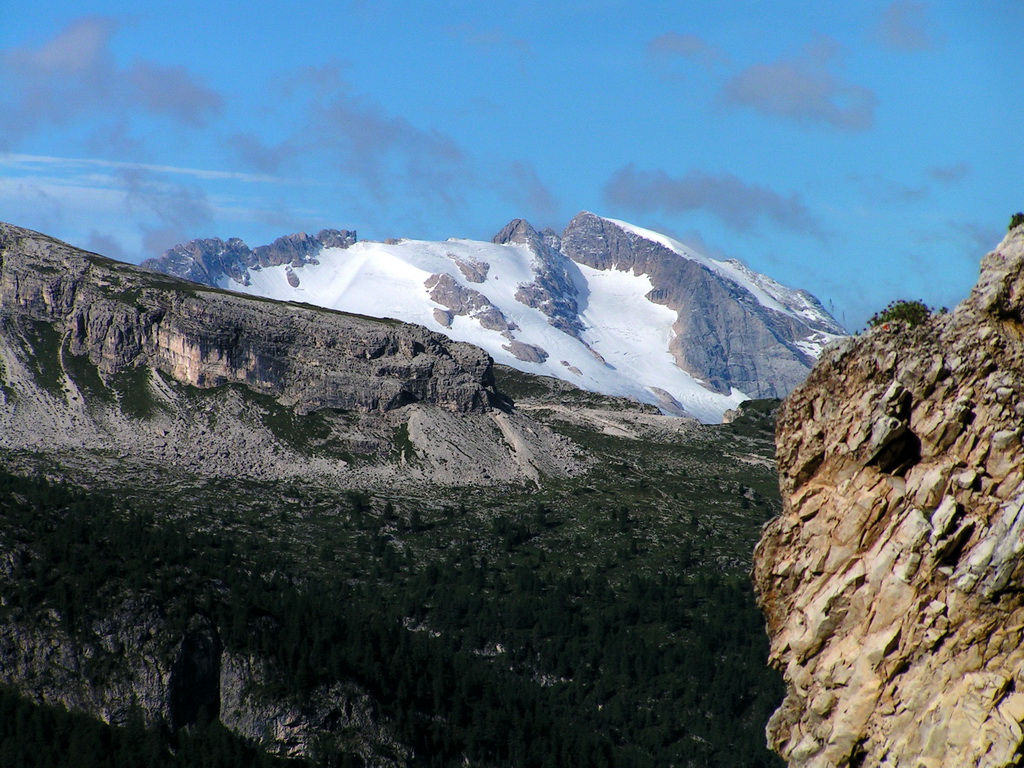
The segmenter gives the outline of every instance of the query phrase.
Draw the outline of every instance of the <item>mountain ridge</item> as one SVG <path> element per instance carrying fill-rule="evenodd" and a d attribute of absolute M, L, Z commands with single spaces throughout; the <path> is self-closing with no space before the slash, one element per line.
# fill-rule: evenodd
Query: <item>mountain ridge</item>
<path fill-rule="evenodd" d="M 384 484 L 397 474 L 434 483 L 524 482 L 544 473 L 555 477 L 578 471 L 583 465 L 568 442 L 515 412 L 495 389 L 491 360 L 483 350 L 415 325 L 246 296 L 181 280 L 91 254 L 35 232 L 0 223 L 0 447 L 16 451 L 62 451 L 73 464 L 88 455 L 95 471 L 116 473 L 120 464 L 158 465 L 162 472 L 213 476 L 223 472 L 276 479 L 319 472 L 341 486 Z M 407 450 L 395 457 L 395 432 L 403 434 Z"/>
<path fill-rule="evenodd" d="M 354 232 L 341 231 L 347 239 L 337 246 L 339 230 L 324 230 L 316 237 L 293 235 L 305 243 L 324 242 L 319 253 L 270 266 L 236 266 L 200 275 L 207 284 L 251 294 L 310 303 L 417 323 L 483 347 L 495 360 L 527 372 L 555 376 L 586 389 L 657 405 L 665 412 L 714 423 L 745 397 L 780 397 L 802 380 L 825 344 L 845 333 L 812 295 L 786 287 L 735 262 L 710 260 L 672 239 L 626 223 L 581 212 L 560 235 L 551 230 L 539 232 L 523 219 L 512 220 L 488 242 L 454 239 L 441 242 L 406 240 L 384 242 L 356 241 Z M 143 262 L 145 267 L 184 277 L 198 274 L 180 254 L 206 254 L 197 260 L 217 264 L 223 241 L 212 239 L 175 247 L 159 258 Z"/>

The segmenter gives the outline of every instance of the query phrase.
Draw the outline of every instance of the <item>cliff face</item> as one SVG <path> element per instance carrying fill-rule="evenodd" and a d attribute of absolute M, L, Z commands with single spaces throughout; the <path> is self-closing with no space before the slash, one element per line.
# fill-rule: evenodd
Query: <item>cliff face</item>
<path fill-rule="evenodd" d="M 826 352 L 805 383 L 784 402 L 778 423 L 777 444 L 784 512 L 766 528 L 755 554 L 754 579 L 771 638 L 771 662 L 784 671 L 788 695 L 768 726 L 769 744 L 793 766 L 1016 766 L 1024 749 L 1024 455 L 1021 442 L 1024 406 L 1024 227 L 1018 227 L 983 261 L 981 279 L 969 298 L 952 313 L 911 329 L 899 324 L 874 330 Z"/>
<path fill-rule="evenodd" d="M 162 723 L 173 731 L 212 718 L 269 752 L 284 757 L 303 757 L 328 744 L 360 755 L 369 764 L 380 768 L 406 764 L 410 752 L 393 734 L 390 722 L 372 696 L 354 682 L 321 686 L 301 703 L 271 692 L 269 661 L 224 649 L 214 624 L 196 614 L 182 634 L 168 630 L 164 607 L 135 597 L 75 634 L 69 634 L 54 612 L 42 623 L 20 623 L 8 620 L 0 624 L 0 683 L 19 689 L 35 701 L 87 712 L 112 725 L 126 725 L 137 713 L 148 723 Z"/>
<path fill-rule="evenodd" d="M 755 398 L 783 397 L 804 379 L 815 358 L 802 345 L 816 333 L 843 334 L 843 329 L 830 319 L 814 298 L 804 292 L 792 292 L 816 310 L 800 318 L 767 309 L 736 283 L 724 279 L 695 260 L 682 258 L 662 244 L 638 236 L 591 213 L 580 213 L 570 223 L 561 237 L 562 252 L 574 261 L 601 270 L 613 269 L 648 275 L 653 287 L 648 299 L 678 312 L 669 349 L 678 367 L 705 382 L 712 391 L 727 393 L 734 387 Z M 732 267 L 753 274 L 737 263 Z"/>
<path fill-rule="evenodd" d="M 0 310 L 5 315 L 56 324 L 72 356 L 87 355 L 105 376 L 142 364 L 160 370 L 179 382 L 203 388 L 237 382 L 306 412 L 326 407 L 364 411 L 384 411 L 422 400 L 455 411 L 484 411 L 493 382 L 489 357 L 480 350 L 419 327 L 245 298 L 224 292 L 203 289 L 88 254 L 28 230 L 0 224 Z"/>
<path fill-rule="evenodd" d="M 263 480 L 301 478 L 349 487 L 366 487 L 402 481 L 435 484 L 465 484 L 533 481 L 541 474 L 555 477 L 578 471 L 582 464 L 572 443 L 520 414 L 490 407 L 496 397 L 491 358 L 479 348 L 414 325 L 252 297 L 204 287 L 87 253 L 40 234 L 0 223 L 0 449 L 57 456 L 64 467 L 83 469 L 86 476 L 108 475 L 116 481 L 128 463 L 164 474 L 245 476 Z"/>

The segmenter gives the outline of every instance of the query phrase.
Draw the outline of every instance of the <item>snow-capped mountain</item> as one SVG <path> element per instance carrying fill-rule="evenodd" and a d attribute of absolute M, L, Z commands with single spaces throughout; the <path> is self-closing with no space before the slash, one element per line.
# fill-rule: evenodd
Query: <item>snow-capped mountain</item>
<path fill-rule="evenodd" d="M 540 233 L 523 220 L 512 221 L 490 243 L 473 240 L 358 242 L 353 231 L 324 230 L 316 236 L 292 235 L 251 251 L 239 240 L 206 239 L 178 246 L 143 266 L 234 291 L 419 324 L 484 348 L 496 361 L 527 372 L 558 377 L 590 391 L 637 398 L 671 412 L 713 423 L 747 397 L 783 396 L 805 376 L 825 343 L 845 332 L 810 293 L 786 287 L 734 260 L 709 259 L 667 236 L 585 212 L 576 216 L 560 237 L 550 229 Z"/>

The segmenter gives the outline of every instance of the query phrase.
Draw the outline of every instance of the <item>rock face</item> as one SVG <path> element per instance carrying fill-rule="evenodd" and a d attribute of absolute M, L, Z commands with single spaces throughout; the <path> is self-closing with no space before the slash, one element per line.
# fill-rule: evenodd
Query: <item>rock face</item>
<path fill-rule="evenodd" d="M 754 579 L 771 638 L 771 662 L 784 671 L 788 694 L 767 728 L 770 745 L 794 767 L 865 766 L 1017 766 L 1024 751 L 1024 535 L 1024 227 L 1017 227 L 982 263 L 981 279 L 968 299 L 948 315 L 936 316 L 916 328 L 891 323 L 827 351 L 806 381 L 783 404 L 776 433 L 784 513 L 767 527 L 755 553 Z"/>
<path fill-rule="evenodd" d="M 316 256 L 324 248 L 346 248 L 358 241 L 356 231 L 324 229 L 315 236 L 298 233 L 279 238 L 270 244 L 251 249 L 239 238 L 231 238 L 225 242 L 218 238 L 199 239 L 170 249 L 157 259 L 147 259 L 141 266 L 195 282 L 213 286 L 225 276 L 245 285 L 249 284 L 249 271 L 274 266 L 284 265 L 299 267 L 307 263 L 317 263 Z"/>
<path fill-rule="evenodd" d="M 698 260 L 682 258 L 664 245 L 638 235 L 591 213 L 580 213 L 570 223 L 561 238 L 561 250 L 574 261 L 601 270 L 613 269 L 648 275 L 653 288 L 648 298 L 679 313 L 673 328 L 676 333 L 668 347 L 680 368 L 705 381 L 712 390 L 726 394 L 734 387 L 757 399 L 782 397 L 803 380 L 815 359 L 800 344 L 812 330 L 839 335 L 845 333 L 821 308 L 816 299 L 805 292 L 791 292 L 819 312 L 802 320 L 767 308 L 736 283 L 726 280 Z M 731 266 L 746 278 L 765 279 L 734 261 Z"/>
<path fill-rule="evenodd" d="M 597 393 L 635 397 L 672 413 L 714 422 L 743 398 L 781 397 L 803 380 L 826 341 L 846 333 L 809 293 L 788 288 L 734 260 L 716 261 L 660 234 L 584 212 L 576 216 L 561 235 L 549 230 L 539 232 L 523 219 L 512 220 L 487 243 L 472 240 L 360 242 L 331 249 L 323 232 L 316 238 L 297 235 L 277 241 L 274 260 L 260 258 L 261 248 L 248 253 L 237 241 L 193 241 L 143 264 L 152 269 L 221 288 L 280 299 L 306 301 L 323 306 L 423 324 L 455 338 L 481 345 L 495 360 L 526 372 L 555 376 Z M 326 242 L 320 255 L 311 252 L 315 241 Z"/>
<path fill-rule="evenodd" d="M 266 661 L 225 650 L 212 623 L 196 615 L 180 636 L 169 631 L 160 606 L 149 601 L 132 600 L 73 636 L 69 634 L 56 616 L 41 624 L 0 621 L 0 683 L 17 688 L 36 701 L 90 713 L 113 725 L 125 725 L 139 713 L 146 723 L 160 723 L 173 731 L 213 718 L 272 754 L 293 758 L 310 757 L 325 743 L 360 755 L 367 764 L 382 768 L 407 764 L 410 752 L 395 736 L 390 722 L 371 695 L 354 683 L 322 686 L 300 704 L 265 692 L 269 678 Z"/>
<path fill-rule="evenodd" d="M 326 408 L 387 411 L 413 402 L 428 402 L 459 412 L 487 410 L 492 380 L 490 359 L 481 350 L 415 326 L 262 301 L 154 277 L 153 273 L 91 255 L 33 232 L 0 223 L 0 313 L 12 323 L 22 319 L 55 324 L 68 355 L 88 357 L 104 376 L 145 365 L 163 372 L 179 382 L 202 388 L 237 382 L 305 412 Z"/>
<path fill-rule="evenodd" d="M 584 329 L 577 300 L 579 293 L 578 271 L 572 261 L 560 252 L 561 239 L 550 231 L 545 235 L 540 234 L 528 223 L 521 219 L 516 219 L 506 225 L 491 241 L 498 244 L 513 243 L 527 245 L 535 255 L 535 278 L 532 282 L 519 285 L 515 297 L 520 303 L 541 311 L 552 326 L 578 339 Z"/>

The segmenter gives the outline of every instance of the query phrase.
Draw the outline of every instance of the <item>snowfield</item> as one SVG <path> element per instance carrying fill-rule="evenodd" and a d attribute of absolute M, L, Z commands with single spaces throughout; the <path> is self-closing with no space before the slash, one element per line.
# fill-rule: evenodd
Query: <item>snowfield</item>
<path fill-rule="evenodd" d="M 515 296 L 520 286 L 535 282 L 537 257 L 528 246 L 452 239 L 442 242 L 403 240 L 394 243 L 358 242 L 346 249 L 324 248 L 318 256 L 319 263 L 251 269 L 248 286 L 225 277 L 219 283 L 224 289 L 281 300 L 303 302 L 343 311 L 415 323 L 483 348 L 498 362 L 531 373 L 558 377 L 590 391 L 629 397 L 664 408 L 665 412 L 690 415 L 708 423 L 720 423 L 723 413 L 748 397 L 736 389 L 726 396 L 706 389 L 701 382 L 679 368 L 668 350 L 677 313 L 645 298 L 652 288 L 649 277 L 616 270 L 599 270 L 576 264 L 577 301 L 584 328 L 579 339 L 552 326 L 545 314 L 520 302 Z M 618 221 L 608 220 L 628 231 L 661 244 L 685 258 L 693 259 L 746 289 L 766 307 L 795 316 L 802 311 L 799 294 L 735 262 L 719 262 L 697 254 L 671 238 Z M 453 315 L 449 328 L 444 323 L 448 307 L 432 299 L 427 283 L 434 275 L 448 275 L 461 287 L 484 295 L 509 323 L 508 331 L 486 329 L 474 312 Z M 538 348 L 547 356 L 539 363 L 516 357 L 512 341 Z M 815 358 L 829 334 L 819 332 L 800 346 Z M 478 266 L 476 277 L 487 270 L 482 282 L 473 282 L 464 272 L 465 265 Z"/>

